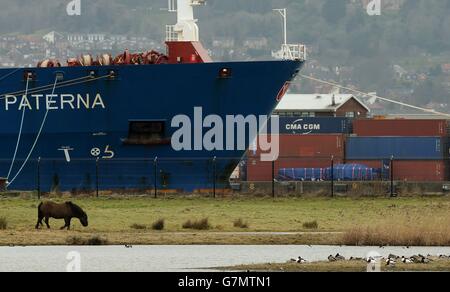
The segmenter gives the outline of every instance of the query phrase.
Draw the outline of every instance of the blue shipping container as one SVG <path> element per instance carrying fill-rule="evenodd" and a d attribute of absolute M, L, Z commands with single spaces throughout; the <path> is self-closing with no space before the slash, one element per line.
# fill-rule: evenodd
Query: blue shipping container
<path fill-rule="evenodd" d="M 346 159 L 351 160 L 389 159 L 393 156 L 396 160 L 441 160 L 448 157 L 448 144 L 446 138 L 436 137 L 348 137 L 346 144 Z"/>
<path fill-rule="evenodd" d="M 371 168 L 367 166 L 358 164 L 341 164 L 341 165 L 335 165 L 333 175 L 331 172 L 331 168 L 328 168 L 326 173 L 327 181 L 332 179 L 340 181 L 372 181 L 381 178 L 381 169 Z"/>
<path fill-rule="evenodd" d="M 351 132 L 351 119 L 346 118 L 334 117 L 321 117 L 313 118 L 305 117 L 307 118 L 297 117 L 279 117 L 280 126 L 279 133 L 282 134 L 296 134 L 300 135 L 317 134 L 347 134 Z M 269 120 L 267 130 L 268 128 L 268 133 L 271 133 L 271 125 Z"/>
<path fill-rule="evenodd" d="M 284 168 L 279 170 L 278 179 L 281 181 L 322 181 L 326 180 L 326 176 L 327 168 Z"/>
<path fill-rule="evenodd" d="M 331 172 L 331 167 L 327 168 L 292 168 L 280 169 L 278 177 L 279 181 L 331 181 L 333 179 L 337 181 L 373 181 L 381 178 L 382 170 L 368 167 L 368 166 L 357 164 L 341 164 L 334 167 L 333 176 Z"/>

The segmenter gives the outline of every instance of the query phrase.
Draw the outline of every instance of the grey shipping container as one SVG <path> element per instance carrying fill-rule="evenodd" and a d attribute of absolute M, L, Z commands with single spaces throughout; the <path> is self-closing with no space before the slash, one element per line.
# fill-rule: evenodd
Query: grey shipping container
<path fill-rule="evenodd" d="M 315 134 L 347 134 L 351 132 L 352 126 L 351 128 L 352 123 L 351 119 L 347 118 L 333 117 L 304 117 L 279 117 L 279 133 L 282 134 L 314 135 Z M 269 133 L 271 133 L 271 124 L 269 120 L 267 127 Z"/>

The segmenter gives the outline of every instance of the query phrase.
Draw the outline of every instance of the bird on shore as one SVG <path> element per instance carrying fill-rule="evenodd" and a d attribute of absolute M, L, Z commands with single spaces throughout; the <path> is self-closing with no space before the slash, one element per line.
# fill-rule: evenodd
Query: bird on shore
<path fill-rule="evenodd" d="M 390 258 L 388 260 L 387 258 L 386 265 L 388 266 L 395 267 L 396 263 L 395 260 L 394 260 Z"/>
<path fill-rule="evenodd" d="M 418 264 L 418 263 L 422 263 L 422 257 L 415 255 L 413 255 L 410 259 L 412 262 Z"/>
<path fill-rule="evenodd" d="M 420 254 L 419 253 L 418 258 L 416 256 L 415 261 L 415 263 L 418 263 L 427 264 L 431 262 L 432 260 L 428 257 L 430 256 L 426 256 L 426 257 Z M 418 262 L 417 261 L 418 259 Z"/>
<path fill-rule="evenodd" d="M 345 261 L 346 260 L 344 256 L 343 256 L 338 253 L 337 255 L 336 253 L 335 259 L 339 261 Z"/>
<path fill-rule="evenodd" d="M 297 263 L 302 264 L 307 263 L 307 260 L 303 259 L 300 255 L 296 261 Z"/>
<path fill-rule="evenodd" d="M 328 257 L 328 261 L 331 262 L 335 262 L 338 260 L 336 258 L 331 255 Z"/>
<path fill-rule="evenodd" d="M 349 261 L 361 261 L 365 259 L 361 258 L 355 257 L 351 257 L 350 256 Z"/>
<path fill-rule="evenodd" d="M 400 259 L 400 257 L 396 255 L 392 254 L 391 253 L 388 257 L 388 259 L 391 259 L 396 260 Z"/>
<path fill-rule="evenodd" d="M 402 263 L 406 264 L 410 264 L 414 262 L 410 259 L 403 256 L 402 255 L 402 260 L 401 258 Z"/>
<path fill-rule="evenodd" d="M 375 258 L 371 257 L 367 258 L 364 260 L 369 264 L 376 264 L 377 262 L 377 260 Z"/>
<path fill-rule="evenodd" d="M 129 248 L 127 249 L 132 248 L 134 247 L 131 245 L 125 245 L 125 248 Z"/>

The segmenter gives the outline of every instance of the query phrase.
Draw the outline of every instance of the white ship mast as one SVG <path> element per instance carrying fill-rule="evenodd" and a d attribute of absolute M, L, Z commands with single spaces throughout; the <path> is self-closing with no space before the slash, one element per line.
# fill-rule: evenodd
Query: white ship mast
<path fill-rule="evenodd" d="M 178 41 L 199 42 L 199 29 L 197 23 L 197 19 L 194 18 L 194 7 L 206 4 L 206 0 L 169 0 L 169 11 L 173 12 L 177 12 L 177 23 L 174 25 L 168 25 L 166 28 L 166 41 Z"/>
<path fill-rule="evenodd" d="M 306 49 L 305 45 L 301 44 L 288 44 L 287 35 L 287 8 L 281 9 L 273 9 L 281 15 L 283 22 L 283 43 L 280 50 L 276 52 L 272 52 L 272 56 L 277 59 L 290 60 L 302 60 L 302 61 L 306 60 Z"/>

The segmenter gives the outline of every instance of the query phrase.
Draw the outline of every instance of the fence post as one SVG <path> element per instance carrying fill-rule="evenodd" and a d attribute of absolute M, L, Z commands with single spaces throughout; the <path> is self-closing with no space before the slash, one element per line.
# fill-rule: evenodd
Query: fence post
<path fill-rule="evenodd" d="M 96 163 L 96 196 L 98 199 L 99 195 L 99 159 L 97 156 Z"/>
<path fill-rule="evenodd" d="M 390 196 L 391 198 L 395 197 L 394 190 L 394 156 L 391 156 L 390 171 Z"/>
<path fill-rule="evenodd" d="M 40 169 L 41 157 L 39 157 L 37 161 L 37 190 L 38 200 L 42 199 L 41 198 L 41 186 Z"/>
<path fill-rule="evenodd" d="M 157 196 L 157 190 L 158 192 L 157 185 L 157 178 L 158 162 L 158 157 L 155 157 L 154 162 L 154 197 L 156 200 Z"/>
<path fill-rule="evenodd" d="M 272 197 L 274 198 L 276 197 L 275 190 L 275 162 L 273 159 L 272 164 Z"/>
<path fill-rule="evenodd" d="M 331 197 L 334 198 L 334 194 L 335 190 L 334 185 L 334 156 L 332 156 L 331 159 Z"/>
<path fill-rule="evenodd" d="M 216 187 L 217 171 L 217 158 L 216 155 L 213 159 L 213 198 L 216 198 Z"/>

